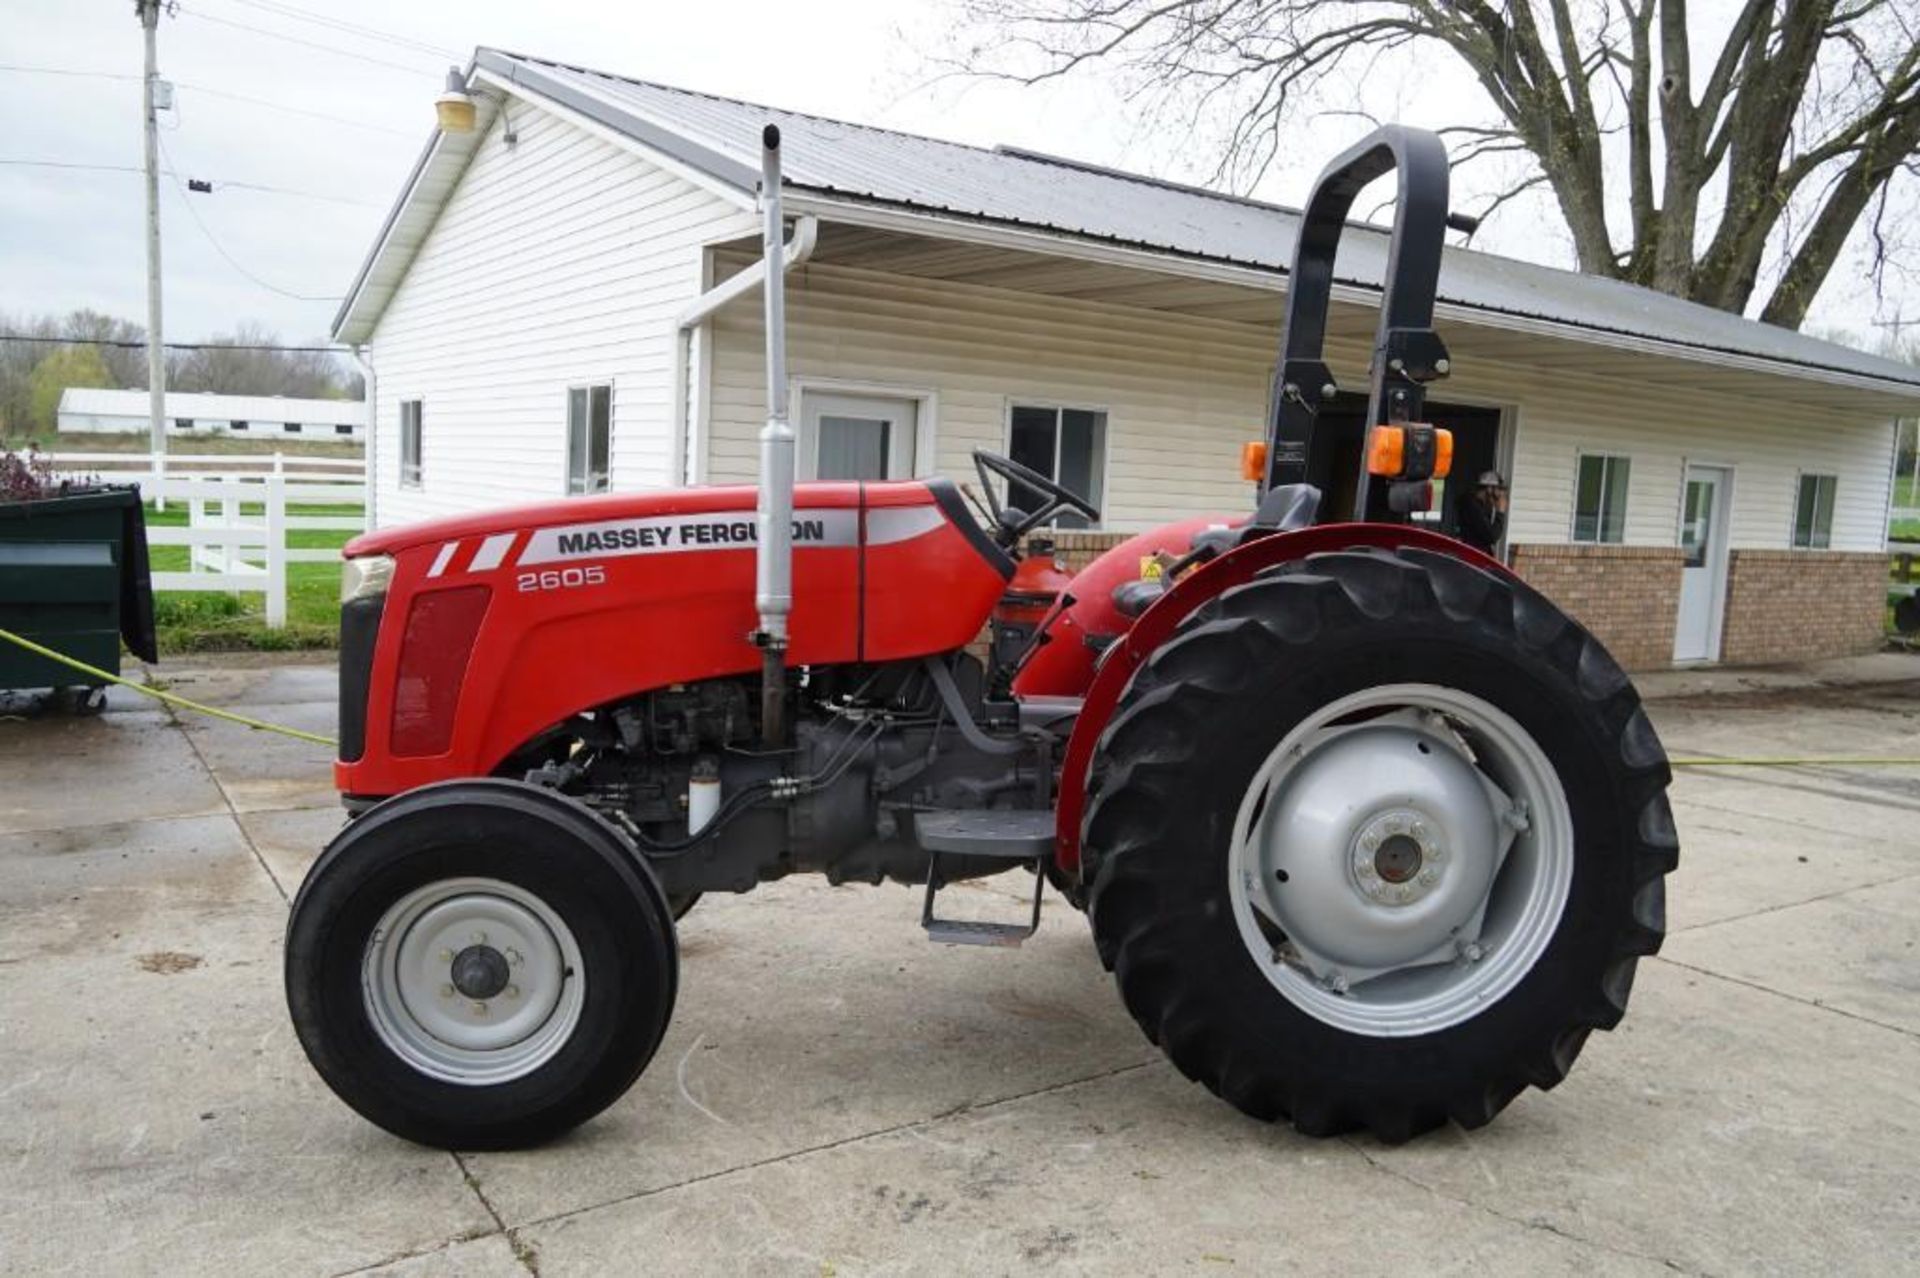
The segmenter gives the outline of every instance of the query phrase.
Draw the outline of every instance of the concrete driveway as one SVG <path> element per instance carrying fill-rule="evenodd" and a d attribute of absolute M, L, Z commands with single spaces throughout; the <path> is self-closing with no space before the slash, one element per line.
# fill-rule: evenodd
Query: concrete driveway
<path fill-rule="evenodd" d="M 278 977 L 285 905 L 315 851 L 339 825 L 323 750 L 205 719 L 182 721 L 119 692 L 101 719 L 0 722 L 0 1271 L 194 1274 L 999 1273 L 1049 1268 L 1072 1272 L 1911 1272 L 1920 1267 L 1920 770 L 1684 773 L 1674 787 L 1684 847 L 1663 955 L 1641 965 L 1632 1012 L 1618 1033 L 1594 1036 L 1572 1078 L 1553 1094 L 1528 1093 L 1482 1132 L 1444 1131 L 1396 1149 L 1365 1139 L 1315 1141 L 1244 1119 L 1168 1067 L 1124 1013 L 1078 916 L 1054 900 L 1041 933 L 1020 952 L 935 949 L 920 937 L 916 893 L 791 880 L 740 898 L 706 899 L 683 924 L 684 979 L 674 1028 L 651 1069 L 618 1106 L 558 1145 L 526 1154 L 449 1156 L 392 1140 L 337 1103 L 308 1068 L 286 1022 Z M 1674 753 L 1920 752 L 1920 657 L 1883 657 L 1814 672 L 1653 678 L 1654 718 Z M 168 667 L 178 691 L 314 730 L 331 726 L 329 668 L 232 664 Z M 981 909 L 1017 910 L 1013 877 L 972 891 Z"/>

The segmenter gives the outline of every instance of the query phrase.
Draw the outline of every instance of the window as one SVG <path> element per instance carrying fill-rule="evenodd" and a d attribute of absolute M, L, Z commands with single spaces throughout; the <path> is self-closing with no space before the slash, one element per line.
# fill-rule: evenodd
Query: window
<path fill-rule="evenodd" d="M 176 431 L 183 432 L 191 432 L 194 428 L 194 419 L 187 417 L 175 418 L 174 425 Z"/>
<path fill-rule="evenodd" d="M 1575 542 L 1620 543 L 1623 539 L 1630 460 L 1624 456 L 1582 455 L 1578 462 L 1572 537 Z"/>
<path fill-rule="evenodd" d="M 354 427 L 350 424 L 336 423 L 334 427 L 336 435 L 345 436 L 351 436 L 354 431 Z"/>
<path fill-rule="evenodd" d="M 572 494 L 595 493 L 608 490 L 608 466 L 610 446 L 610 385 L 596 385 L 571 388 L 568 392 L 568 460 L 567 493 Z"/>
<path fill-rule="evenodd" d="M 805 478 L 825 480 L 876 481 L 908 478 L 916 473 L 917 436 L 923 402 L 916 397 L 808 386 L 800 390 L 798 474 Z"/>
<path fill-rule="evenodd" d="M 1052 479 L 1096 507 L 1102 504 L 1105 461 L 1106 413 L 1093 410 L 1015 405 L 1011 410 L 1008 455 L 1012 460 Z M 1023 485 L 1009 484 L 1008 504 L 1029 511 L 1035 510 L 1046 499 Z M 1062 511 L 1054 521 L 1061 528 L 1084 528 L 1089 522 L 1078 513 Z"/>
<path fill-rule="evenodd" d="M 418 488 L 422 486 L 422 401 L 415 399 L 400 402 L 400 485 L 404 488 Z"/>
<path fill-rule="evenodd" d="M 297 434 L 302 432 L 302 424 L 298 422 L 287 422 L 283 424 L 283 428 L 286 433 Z"/>
<path fill-rule="evenodd" d="M 245 431 L 249 429 L 249 421 L 242 419 L 234 419 L 230 421 L 230 429 L 233 431 Z"/>
<path fill-rule="evenodd" d="M 1830 545 L 1833 510 L 1838 477 L 1831 475 L 1801 474 L 1798 479 L 1794 522 L 1791 545 L 1796 548 L 1827 549 Z"/>

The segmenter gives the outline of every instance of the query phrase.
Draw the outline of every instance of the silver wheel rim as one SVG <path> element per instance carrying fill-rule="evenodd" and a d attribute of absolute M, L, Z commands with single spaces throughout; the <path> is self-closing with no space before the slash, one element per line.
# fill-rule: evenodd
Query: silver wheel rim
<path fill-rule="evenodd" d="M 486 878 L 457 878 L 430 883 L 406 895 L 387 910 L 367 941 L 363 962 L 363 998 L 371 1024 L 383 1043 L 416 1071 L 442 1081 L 473 1086 L 499 1084 L 525 1076 L 550 1060 L 569 1040 L 580 1019 L 585 993 L 584 969 L 576 940 L 561 917 L 537 895 L 513 884 Z"/>
<path fill-rule="evenodd" d="M 1328 703 L 1289 732 L 1257 772 L 1235 817 L 1228 883 L 1237 927 L 1256 965 L 1286 999 L 1328 1025 L 1369 1036 L 1402 1037 L 1434 1032 L 1470 1020 L 1512 990 L 1535 965 L 1557 930 L 1573 876 L 1573 833 L 1564 788 L 1541 747 L 1511 716 L 1477 696 L 1435 684 L 1395 684 L 1371 688 Z"/>

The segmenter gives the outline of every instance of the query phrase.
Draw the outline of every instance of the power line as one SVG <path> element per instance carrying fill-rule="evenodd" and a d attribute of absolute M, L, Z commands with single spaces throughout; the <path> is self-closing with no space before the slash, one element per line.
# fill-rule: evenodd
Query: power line
<path fill-rule="evenodd" d="M 177 87 L 190 91 L 264 107 L 275 110 L 409 139 L 414 138 L 415 133 L 368 122 L 274 102 L 269 100 L 202 85 L 179 82 Z"/>
<path fill-rule="evenodd" d="M 342 300 L 341 296 L 322 296 L 302 295 L 280 287 L 256 275 L 231 255 L 213 234 L 202 218 L 176 173 L 169 171 L 177 192 L 193 221 L 207 241 L 222 258 L 240 274 L 261 288 L 290 299 L 305 302 L 334 302 Z M 162 140 L 161 149 L 166 156 L 170 167 L 174 163 Z"/>
<path fill-rule="evenodd" d="M 215 189 L 234 189 L 260 192 L 363 207 L 382 207 L 378 202 L 356 199 L 349 197 L 236 180 L 207 179 Z M 88 171 L 142 173 L 139 166 L 101 164 L 17 158 L 0 158 L 0 165 Z M 180 174 L 168 168 L 162 173 L 177 180 Z"/>
<path fill-rule="evenodd" d="M 345 347 L 327 346 L 255 344 L 212 341 L 198 343 L 162 342 L 163 348 L 185 350 L 217 350 L 266 351 L 292 353 L 322 353 L 338 355 L 348 353 Z M 148 344 L 143 340 L 105 339 L 0 333 L 0 342 L 16 342 L 40 344 L 83 346 L 98 346 L 144 350 Z"/>
<path fill-rule="evenodd" d="M 41 67 L 12 64 L 0 64 L 0 72 L 108 79 L 138 82 L 142 78 L 136 74 L 74 69 Z"/>
<path fill-rule="evenodd" d="M 324 43 L 225 18 L 179 8 L 177 12 L 186 16 L 325 52 L 417 75 L 437 75 L 437 72 L 428 72 L 416 65 L 409 65 Z"/>
<path fill-rule="evenodd" d="M 329 15 L 320 14 L 280 0 L 230 0 L 230 2 L 247 6 L 268 13 L 310 23 L 351 35 L 458 61 L 462 58 L 462 54 L 427 42 Z"/>
<path fill-rule="evenodd" d="M 11 166 L 40 167 L 57 169 L 139 173 L 144 171 L 137 166 L 98 164 L 13 158 L 0 158 L 0 165 Z"/>
<path fill-rule="evenodd" d="M 246 103 L 266 108 L 401 137 L 413 138 L 413 133 L 370 122 L 289 105 L 192 82 L 173 81 L 176 88 Z M 138 75 L 89 70 L 0 64 L 0 73 L 6 72 L 138 82 Z"/>

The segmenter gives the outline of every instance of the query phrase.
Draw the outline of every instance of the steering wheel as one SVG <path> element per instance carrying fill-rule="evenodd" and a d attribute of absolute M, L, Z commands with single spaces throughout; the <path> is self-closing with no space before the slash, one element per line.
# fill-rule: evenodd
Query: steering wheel
<path fill-rule="evenodd" d="M 989 507 L 997 540 L 1005 547 L 1013 547 L 1029 532 L 1043 525 L 1055 514 L 1063 509 L 1076 511 L 1093 523 L 1099 522 L 1100 511 L 1077 494 L 1028 467 L 1001 455 L 976 448 L 972 455 Z M 991 478 L 995 473 L 1007 481 L 1010 499 L 1015 484 L 1034 490 L 1045 498 L 1038 510 L 1029 513 L 1009 504 L 1003 505 L 996 494 Z"/>

